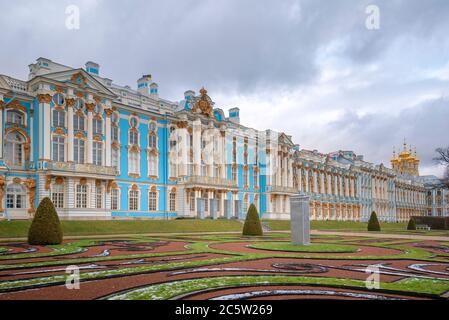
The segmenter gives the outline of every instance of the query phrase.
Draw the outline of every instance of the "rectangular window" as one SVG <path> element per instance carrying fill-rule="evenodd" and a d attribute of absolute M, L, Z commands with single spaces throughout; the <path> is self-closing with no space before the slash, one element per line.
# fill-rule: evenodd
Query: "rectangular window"
<path fill-rule="evenodd" d="M 63 111 L 53 110 L 53 127 L 65 127 L 65 112 Z"/>
<path fill-rule="evenodd" d="M 138 133 L 135 131 L 131 131 L 129 135 L 129 144 L 131 145 L 138 144 Z"/>
<path fill-rule="evenodd" d="M 55 184 L 57 185 L 53 185 L 51 191 L 51 199 L 56 209 L 57 208 L 63 208 L 64 206 L 64 190 L 63 185 L 59 185 Z"/>
<path fill-rule="evenodd" d="M 139 208 L 138 203 L 139 205 L 139 191 L 135 190 L 130 190 L 129 193 L 129 210 L 132 211 L 137 211 Z"/>
<path fill-rule="evenodd" d="M 114 187 L 111 191 L 111 209 L 114 210 L 118 210 L 119 208 L 119 189 L 115 188 Z"/>
<path fill-rule="evenodd" d="M 83 131 L 85 130 L 84 123 L 84 117 L 76 114 L 73 116 L 73 120 L 74 130 L 77 131 Z"/>
<path fill-rule="evenodd" d="M 93 155 L 93 164 L 96 165 L 101 166 L 102 164 L 102 143 L 100 142 L 93 142 L 93 151 L 92 149 Z"/>
<path fill-rule="evenodd" d="M 74 139 L 74 160 L 75 162 L 80 164 L 84 164 L 85 145 L 85 141 L 81 139 Z"/>
<path fill-rule="evenodd" d="M 190 209 L 191 211 L 195 211 L 195 192 L 190 192 Z"/>
<path fill-rule="evenodd" d="M 253 172 L 253 183 L 254 187 L 258 187 L 259 183 L 258 178 L 258 173 L 255 169 Z"/>
<path fill-rule="evenodd" d="M 237 178 L 238 180 L 237 171 L 237 167 L 233 165 L 231 171 L 232 178 L 231 176 L 231 178 L 232 180 L 237 182 L 238 181 Z"/>
<path fill-rule="evenodd" d="M 78 184 L 77 186 L 76 184 L 76 208 L 87 208 L 87 185 L 82 185 Z"/>
<path fill-rule="evenodd" d="M 119 131 L 118 127 L 112 127 L 112 132 L 111 137 L 113 142 L 118 142 L 119 140 Z"/>
<path fill-rule="evenodd" d="M 52 160 L 58 162 L 64 162 L 65 145 L 65 141 L 64 137 L 60 136 L 54 136 L 52 140 L 52 146 L 53 156 Z"/>
<path fill-rule="evenodd" d="M 129 173 L 135 174 L 139 174 L 139 157 L 137 152 L 131 152 L 129 156 Z"/>
<path fill-rule="evenodd" d="M 102 120 L 100 119 L 93 119 L 93 132 L 94 136 L 96 134 L 102 134 Z"/>
<path fill-rule="evenodd" d="M 95 198 L 96 207 L 97 209 L 101 209 L 103 207 L 102 194 L 102 188 L 100 187 L 96 187 L 96 191 Z"/>
<path fill-rule="evenodd" d="M 245 169 L 243 169 L 242 176 L 243 180 L 243 184 L 244 186 L 248 186 L 248 171 Z"/>
<path fill-rule="evenodd" d="M 172 211 L 176 211 L 176 193 L 171 192 L 169 195 L 169 210 Z"/>
<path fill-rule="evenodd" d="M 153 148 L 156 149 L 157 147 L 157 137 L 154 135 L 150 135 L 149 138 L 149 148 Z"/>
<path fill-rule="evenodd" d="M 150 155 L 149 158 L 149 166 L 148 171 L 149 169 L 149 175 L 152 176 L 157 176 L 157 157 L 154 155 Z"/>
<path fill-rule="evenodd" d="M 119 154 L 118 150 L 114 149 L 112 151 L 112 167 L 113 167 L 117 170 L 119 170 Z"/>
<path fill-rule="evenodd" d="M 157 211 L 157 193 L 152 191 L 150 191 L 148 197 L 148 205 L 149 211 Z"/>

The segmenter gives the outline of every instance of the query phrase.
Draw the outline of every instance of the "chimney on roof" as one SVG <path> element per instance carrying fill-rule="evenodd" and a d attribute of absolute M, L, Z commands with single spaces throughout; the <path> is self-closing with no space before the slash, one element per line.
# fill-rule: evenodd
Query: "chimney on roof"
<path fill-rule="evenodd" d="M 229 119 L 230 121 L 235 123 L 240 124 L 239 110 L 240 109 L 236 107 L 234 108 L 229 109 Z"/>
<path fill-rule="evenodd" d="M 99 72 L 100 68 L 99 64 L 96 63 L 91 61 L 88 61 L 86 64 L 86 71 L 90 74 L 92 75 L 99 76 Z"/>

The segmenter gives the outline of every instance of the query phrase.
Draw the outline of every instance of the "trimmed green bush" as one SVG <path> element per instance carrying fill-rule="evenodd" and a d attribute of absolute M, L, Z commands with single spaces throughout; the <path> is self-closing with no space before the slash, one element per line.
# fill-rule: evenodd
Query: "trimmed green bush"
<path fill-rule="evenodd" d="M 416 230 L 416 224 L 414 219 L 412 218 L 411 217 L 408 223 L 407 230 Z"/>
<path fill-rule="evenodd" d="M 381 231 L 381 229 L 379 221 L 377 217 L 377 215 L 374 210 L 371 214 L 370 218 L 368 222 L 368 231 Z"/>
<path fill-rule="evenodd" d="M 34 245 L 52 245 L 61 244 L 63 239 L 63 233 L 59 218 L 52 202 L 49 197 L 45 197 L 40 203 L 37 209 L 33 220 L 29 229 L 28 236 L 28 243 Z"/>
<path fill-rule="evenodd" d="M 243 229 L 243 236 L 262 236 L 263 234 L 262 226 L 260 221 L 259 216 L 257 209 L 254 204 L 251 204 L 248 210 Z"/>

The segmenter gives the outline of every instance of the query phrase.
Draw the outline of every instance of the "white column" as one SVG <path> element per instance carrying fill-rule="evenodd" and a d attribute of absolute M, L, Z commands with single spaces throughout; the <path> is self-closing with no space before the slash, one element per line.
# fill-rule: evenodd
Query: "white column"
<path fill-rule="evenodd" d="M 51 143 L 50 138 L 51 140 L 50 127 L 50 104 L 52 99 L 51 95 L 43 93 L 44 94 L 38 94 L 37 97 L 39 104 L 38 110 L 36 110 L 39 114 L 39 136 L 38 136 L 40 144 L 38 159 L 50 160 L 51 158 L 50 147 Z"/>
<path fill-rule="evenodd" d="M 305 177 L 306 181 L 305 186 L 305 190 L 303 191 L 308 192 L 309 192 L 309 170 L 305 169 Z"/>
<path fill-rule="evenodd" d="M 324 183 L 324 172 L 321 172 L 320 175 L 320 182 L 321 188 L 320 192 L 321 194 L 325 194 L 325 188 L 326 190 Z"/>
<path fill-rule="evenodd" d="M 194 169 L 194 175 L 200 175 L 201 155 L 201 121 L 200 119 L 196 119 L 193 123 L 193 153 Z"/>
<path fill-rule="evenodd" d="M 111 129 L 111 120 L 112 110 L 108 109 L 104 112 L 106 113 L 105 125 L 106 123 L 105 136 L 105 162 L 105 166 L 110 167 L 112 162 L 111 143 L 112 139 L 111 134 L 112 134 Z"/>
<path fill-rule="evenodd" d="M 87 120 L 87 152 L 87 162 L 88 164 L 92 164 L 93 160 L 92 152 L 93 138 L 93 112 L 92 114 L 93 108 L 93 104 L 91 105 L 86 104 L 87 109 L 88 113 Z"/>
<path fill-rule="evenodd" d="M 68 109 L 68 116 L 67 127 L 68 131 L 67 140 L 68 138 L 67 145 L 67 161 L 69 162 L 73 162 L 74 158 L 74 150 L 73 144 L 74 140 L 74 136 L 73 115 L 73 105 L 67 105 Z"/>
<path fill-rule="evenodd" d="M 288 156 L 287 160 L 287 164 L 288 180 L 288 187 L 293 187 L 293 171 L 292 162 L 290 158 Z"/>

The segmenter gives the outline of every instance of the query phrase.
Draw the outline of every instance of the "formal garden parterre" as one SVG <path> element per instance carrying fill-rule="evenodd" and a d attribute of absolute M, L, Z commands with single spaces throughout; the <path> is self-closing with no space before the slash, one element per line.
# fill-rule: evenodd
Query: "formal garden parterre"
<path fill-rule="evenodd" d="M 204 299 L 299 299 L 303 298 L 326 299 L 446 299 L 449 291 L 449 242 L 410 239 L 406 240 L 348 236 L 313 236 L 311 246 L 291 246 L 288 233 L 270 232 L 261 237 L 243 237 L 238 234 L 188 234 L 149 236 L 125 236 L 121 238 L 66 240 L 61 244 L 48 246 L 30 245 L 17 241 L 0 241 L 0 300 L 19 299 Z M 67 277 L 66 268 L 72 265 L 78 266 L 80 273 L 80 290 L 68 290 L 65 285 Z M 380 289 L 366 289 L 367 266 L 376 266 L 380 274 Z"/>

